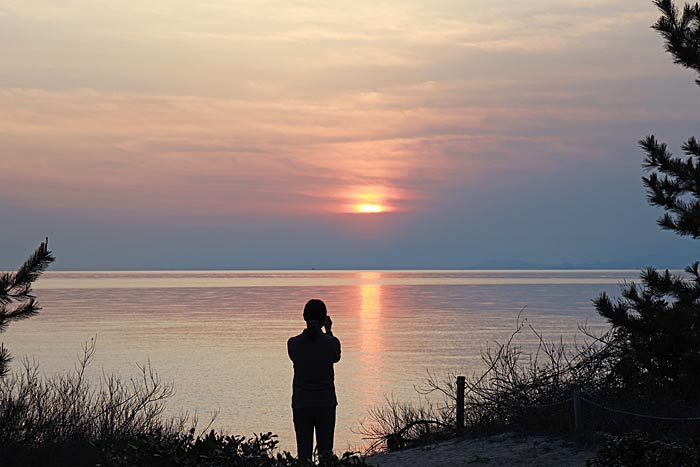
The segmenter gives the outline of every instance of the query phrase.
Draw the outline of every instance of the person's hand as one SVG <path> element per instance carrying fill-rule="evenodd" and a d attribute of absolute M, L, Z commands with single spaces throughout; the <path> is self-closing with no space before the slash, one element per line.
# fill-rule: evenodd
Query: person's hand
<path fill-rule="evenodd" d="M 325 327 L 326 332 L 331 332 L 332 324 L 333 324 L 331 319 L 329 315 L 327 315 L 324 322 L 323 326 Z"/>

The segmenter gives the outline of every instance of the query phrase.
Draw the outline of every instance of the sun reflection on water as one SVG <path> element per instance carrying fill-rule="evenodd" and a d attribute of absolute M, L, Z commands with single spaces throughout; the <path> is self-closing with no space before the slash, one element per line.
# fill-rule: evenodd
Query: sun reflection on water
<path fill-rule="evenodd" d="M 385 342 L 383 338 L 382 299 L 382 285 L 378 283 L 381 278 L 381 272 L 360 272 L 361 283 L 359 287 L 360 297 L 360 318 L 359 322 L 360 328 L 360 339 L 359 343 L 361 359 L 368 383 L 365 387 L 363 396 L 368 402 L 377 400 L 377 392 L 381 390 L 381 384 L 385 370 L 384 365 Z"/>

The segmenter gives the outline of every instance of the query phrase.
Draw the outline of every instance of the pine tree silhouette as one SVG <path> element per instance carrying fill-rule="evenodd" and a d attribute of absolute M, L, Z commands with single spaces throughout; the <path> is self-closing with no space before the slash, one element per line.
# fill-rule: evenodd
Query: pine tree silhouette
<path fill-rule="evenodd" d="M 15 273 L 0 273 L 0 333 L 4 332 L 12 321 L 26 319 L 37 314 L 42 309 L 32 292 L 32 285 L 55 259 L 48 249 L 48 237 Z M 8 374 L 11 356 L 2 343 L 0 343 L 0 379 Z"/>
<path fill-rule="evenodd" d="M 612 368 L 611 381 L 614 387 L 627 396 L 638 395 L 700 405 L 700 276 L 698 261 L 685 269 L 689 277 L 648 268 L 641 273 L 641 285 L 632 284 L 622 287 L 622 298 L 611 300 L 604 292 L 593 302 L 599 313 L 609 321 L 614 331 L 613 345 L 617 350 L 616 362 Z M 642 166 L 651 174 L 641 178 L 647 190 L 648 203 L 664 209 L 665 213 L 657 222 L 660 227 L 696 239 L 700 238 L 700 146 L 695 138 L 691 138 L 681 147 L 687 158 L 684 160 L 669 153 L 666 144 L 659 143 L 652 134 L 639 142 L 646 155 Z M 661 18 L 651 27 L 660 32 L 665 41 L 666 50 L 674 56 L 674 62 L 700 73 L 700 6 L 686 4 L 681 11 L 672 0 L 655 0 L 655 4 L 661 12 Z"/>
<path fill-rule="evenodd" d="M 661 227 L 673 231 L 682 236 L 690 236 L 696 239 L 700 238 L 700 144 L 693 136 L 682 146 L 682 150 L 688 158 L 684 160 L 669 153 L 666 143 L 659 143 L 652 134 L 639 143 L 646 153 L 643 166 L 653 173 L 642 179 L 647 189 L 649 203 L 663 208 L 666 212 L 657 222 Z M 654 2 L 662 12 L 662 17 L 652 26 L 665 38 L 666 50 L 672 54 L 675 62 L 700 74 L 700 7 L 697 3 L 693 6 L 686 4 L 681 12 L 670 0 L 658 0 Z M 695 81 L 700 86 L 700 78 Z"/>

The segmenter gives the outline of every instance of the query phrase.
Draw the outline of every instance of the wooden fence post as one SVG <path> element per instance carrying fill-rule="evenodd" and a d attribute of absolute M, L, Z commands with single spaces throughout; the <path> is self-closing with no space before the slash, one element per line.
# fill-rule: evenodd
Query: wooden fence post
<path fill-rule="evenodd" d="M 582 408 L 581 401 L 581 395 L 580 388 L 576 386 L 573 389 L 572 399 L 573 405 L 573 409 L 575 429 L 576 433 L 578 434 L 582 432 L 584 427 L 584 421 Z"/>
<path fill-rule="evenodd" d="M 465 376 L 458 376 L 456 383 L 457 388 L 456 391 L 456 431 L 458 435 L 463 434 L 465 422 L 464 418 L 465 412 Z"/>

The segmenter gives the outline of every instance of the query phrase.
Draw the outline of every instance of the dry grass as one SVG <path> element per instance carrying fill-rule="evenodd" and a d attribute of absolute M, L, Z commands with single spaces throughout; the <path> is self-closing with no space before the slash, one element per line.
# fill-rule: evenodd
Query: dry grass
<path fill-rule="evenodd" d="M 521 318 L 522 309 L 515 330 L 505 343 L 487 347 L 481 355 L 486 371 L 466 377 L 465 394 L 465 435 L 492 433 L 521 428 L 569 431 L 572 424 L 570 397 L 575 386 L 593 394 L 603 391 L 609 371 L 611 335 L 596 336 L 582 326 L 581 332 L 587 339 L 583 345 L 566 345 L 562 340 L 548 343 L 538 331 Z M 369 422 L 363 424 L 359 431 L 369 443 L 369 452 L 398 449 L 420 445 L 455 436 L 456 404 L 456 373 L 451 373 L 441 378 L 429 372 L 426 379 L 416 390 L 424 397 L 424 402 L 416 404 L 388 400 L 385 406 L 372 408 L 369 413 Z M 537 346 L 528 352 L 517 341 L 525 332 L 536 338 Z"/>

